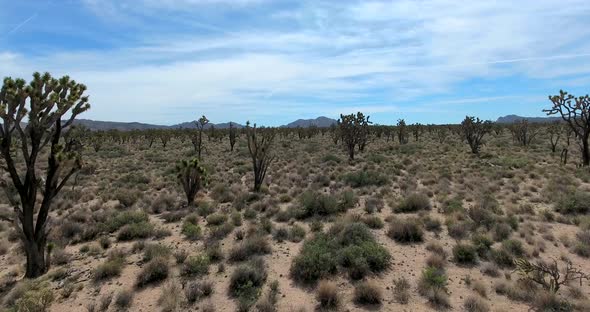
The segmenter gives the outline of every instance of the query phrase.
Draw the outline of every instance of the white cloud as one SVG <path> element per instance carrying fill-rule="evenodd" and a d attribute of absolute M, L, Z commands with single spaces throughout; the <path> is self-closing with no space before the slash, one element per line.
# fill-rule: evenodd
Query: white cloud
<path fill-rule="evenodd" d="M 435 113 L 453 106 L 451 102 L 439 101 L 434 105 L 411 108 L 402 103 L 420 97 L 440 94 L 451 95 L 457 84 L 483 77 L 489 79 L 512 76 L 568 81 L 571 75 L 589 75 L 590 43 L 586 15 L 590 9 L 590 2 L 580 0 L 562 1 L 494 1 L 409 0 L 393 1 L 324 2 L 307 2 L 296 9 L 276 10 L 254 26 L 235 31 L 218 24 L 197 20 L 181 22 L 190 30 L 205 29 L 214 33 L 154 31 L 152 26 L 143 33 L 140 27 L 163 10 L 201 10 L 202 6 L 229 5 L 249 14 L 257 7 L 267 5 L 269 1 L 190 0 L 168 1 L 105 1 L 85 0 L 86 6 L 111 23 L 130 23 L 137 27 L 138 43 L 102 50 L 64 51 L 34 56 L 0 50 L 1 73 L 29 77 L 33 70 L 48 70 L 56 74 L 67 74 L 88 85 L 93 105 L 91 118 L 167 122 L 185 121 L 205 112 L 211 119 L 225 120 L 305 111 L 308 115 L 324 113 L 337 116 L 339 112 L 361 110 L 371 113 L 388 113 L 421 110 Z M 284 20 L 288 27 L 278 30 L 273 23 Z M 178 22 L 172 14 L 171 23 Z M 113 116 L 115 108 L 120 112 Z"/>

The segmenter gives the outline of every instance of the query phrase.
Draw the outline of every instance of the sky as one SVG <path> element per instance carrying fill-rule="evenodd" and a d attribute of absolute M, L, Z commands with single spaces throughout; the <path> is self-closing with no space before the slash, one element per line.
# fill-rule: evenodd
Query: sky
<path fill-rule="evenodd" d="M 115 121 L 134 121 L 168 125 L 194 120 L 204 114 L 214 123 L 233 121 L 243 123 L 247 120 L 270 126 L 284 124 L 300 118 L 338 117 L 340 113 L 365 112 L 377 124 L 395 124 L 400 117 L 411 123 L 458 123 L 467 115 L 493 120 L 503 115 L 544 116 L 542 110 L 551 106 L 548 97 L 563 89 L 578 96 L 590 93 L 590 0 L 499 0 L 495 1 L 431 0 L 367 1 L 280 0 L 0 0 L 0 75 L 31 79 L 33 71 L 48 72 L 55 76 L 67 75 L 88 87 L 91 109 L 79 118 Z"/>

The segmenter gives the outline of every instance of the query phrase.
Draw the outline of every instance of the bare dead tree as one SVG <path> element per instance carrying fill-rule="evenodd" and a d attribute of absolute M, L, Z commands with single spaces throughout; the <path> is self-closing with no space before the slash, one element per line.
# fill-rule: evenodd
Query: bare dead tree
<path fill-rule="evenodd" d="M 530 280 L 540 285 L 545 289 L 553 293 L 557 293 L 562 285 L 567 285 L 569 282 L 577 280 L 582 285 L 583 280 L 590 281 L 590 275 L 586 274 L 579 269 L 574 267 L 570 260 L 565 261 L 566 267 L 561 271 L 558 266 L 557 262 L 554 258 L 551 264 L 541 261 L 535 264 L 523 258 L 515 259 L 516 270 L 514 271 L 518 272 L 522 279 Z"/>

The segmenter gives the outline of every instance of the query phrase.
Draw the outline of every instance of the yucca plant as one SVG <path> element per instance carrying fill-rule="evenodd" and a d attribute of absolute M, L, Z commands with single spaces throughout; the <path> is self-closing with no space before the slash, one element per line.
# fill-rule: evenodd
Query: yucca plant
<path fill-rule="evenodd" d="M 198 158 L 192 158 L 194 159 L 180 161 L 176 167 L 177 178 L 183 189 L 186 195 L 188 205 L 191 205 L 194 201 L 195 196 L 202 187 L 207 185 L 207 174 L 205 168 L 202 167 Z"/>

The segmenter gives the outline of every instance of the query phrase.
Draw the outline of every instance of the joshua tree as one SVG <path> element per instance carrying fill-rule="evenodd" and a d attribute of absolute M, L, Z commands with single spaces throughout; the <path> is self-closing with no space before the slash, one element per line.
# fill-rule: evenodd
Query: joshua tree
<path fill-rule="evenodd" d="M 467 116 L 461 124 L 461 129 L 462 127 L 464 137 L 467 141 L 470 147 L 473 154 L 479 154 L 479 151 L 483 142 L 482 140 L 484 136 L 492 130 L 492 121 L 483 121 L 478 118 Z"/>
<path fill-rule="evenodd" d="M 336 146 L 341 136 L 341 134 L 339 128 L 336 124 L 331 124 L 330 127 L 330 132 L 332 140 L 333 141 Z"/>
<path fill-rule="evenodd" d="M 528 120 L 522 119 L 523 120 L 518 120 L 513 123 L 510 127 L 510 131 L 512 132 L 513 140 L 519 144 L 526 147 L 526 146 L 530 145 L 531 142 L 539 132 L 539 128 L 536 128 L 529 124 Z"/>
<path fill-rule="evenodd" d="M 411 128 L 412 132 L 414 136 L 415 141 L 419 141 L 421 136 L 422 136 L 424 129 L 423 130 L 423 125 L 419 123 L 417 123 L 411 126 Z"/>
<path fill-rule="evenodd" d="M 230 122 L 229 127 L 229 133 L 230 149 L 233 153 L 235 142 L 236 144 L 236 136 L 237 132 L 235 127 L 234 127 L 232 122 Z"/>
<path fill-rule="evenodd" d="M 267 172 L 267 169 L 275 158 L 275 157 L 272 153 L 272 145 L 275 135 L 275 131 L 272 129 L 257 129 L 256 124 L 251 128 L 249 121 L 246 124 L 247 141 L 249 152 L 253 162 L 254 178 L 254 191 L 259 192 Z"/>
<path fill-rule="evenodd" d="M 542 111 L 546 112 L 549 115 L 559 114 L 580 141 L 582 156 L 582 166 L 590 166 L 590 147 L 589 143 L 590 131 L 590 96 L 588 95 L 576 97 L 560 89 L 560 95 L 549 96 L 549 100 L 553 103 L 553 107 Z"/>
<path fill-rule="evenodd" d="M 436 132 L 439 143 L 443 144 L 448 135 L 448 128 L 445 126 L 439 126 L 436 128 Z"/>
<path fill-rule="evenodd" d="M 403 145 L 408 143 L 408 139 L 407 126 L 404 119 L 399 119 L 397 125 L 397 131 L 399 143 Z"/>
<path fill-rule="evenodd" d="M 557 148 L 558 143 L 561 137 L 562 131 L 562 129 L 561 122 L 557 121 L 551 123 L 548 127 L 548 132 L 550 136 L 550 140 L 552 151 L 552 153 L 555 153 Z"/>
<path fill-rule="evenodd" d="M 342 113 L 338 122 L 339 129 L 342 136 L 342 140 L 348 152 L 350 160 L 354 160 L 354 154 L 355 146 L 359 145 L 359 150 L 363 149 L 367 139 L 368 133 L 368 127 L 370 123 L 369 116 L 365 117 L 360 111 L 356 114 L 344 115 Z"/>
<path fill-rule="evenodd" d="M 44 274 L 48 268 L 48 261 L 46 257 L 48 229 L 47 221 L 53 201 L 70 177 L 81 168 L 81 156 L 71 145 L 59 143 L 64 129 L 71 126 L 78 115 L 89 109 L 88 97 L 82 95 L 87 88 L 66 76 L 56 80 L 48 73 L 42 74 L 34 73 L 32 81 L 28 84 L 22 79 L 5 78 L 0 93 L 0 116 L 2 123 L 0 130 L 0 153 L 4 163 L 0 167 L 9 174 L 12 184 L 0 182 L 14 207 L 17 231 L 22 242 L 27 259 L 25 278 L 34 278 Z M 47 151 L 48 157 L 45 169 L 38 167 L 37 160 L 42 151 Z M 41 204 L 37 203 L 37 195 L 41 188 Z M 20 144 L 20 157 L 16 157 L 17 152 L 14 148 Z M 15 191 L 18 196 L 11 196 Z M 22 167 L 24 171 L 19 172 Z"/>
<path fill-rule="evenodd" d="M 201 159 L 202 145 L 202 136 L 205 125 L 209 123 L 209 121 L 204 115 L 196 122 L 195 123 L 197 128 L 197 132 L 193 134 L 192 138 L 191 136 L 191 141 L 198 156 L 198 159 Z"/>
<path fill-rule="evenodd" d="M 198 158 L 194 158 L 190 160 L 184 160 L 179 162 L 176 167 L 177 178 L 183 189 L 185 193 L 187 200 L 187 204 L 190 205 L 194 202 L 194 198 L 200 189 L 207 184 L 207 174 L 205 169 L 201 166 Z"/>
<path fill-rule="evenodd" d="M 166 130 L 161 130 L 160 132 L 159 130 L 158 136 L 161 142 L 164 149 L 165 149 L 172 136 L 172 133 Z"/>
<path fill-rule="evenodd" d="M 562 285 L 567 285 L 570 281 L 578 280 L 581 286 L 583 280 L 590 281 L 590 275 L 583 273 L 580 269 L 574 268 L 572 263 L 569 261 L 565 261 L 566 266 L 564 270 L 560 271 L 556 260 L 554 258 L 552 263 L 547 263 L 540 261 L 536 264 L 532 263 L 525 259 L 521 258 L 515 260 L 516 270 L 521 276 L 521 278 L 529 280 L 541 285 L 544 289 L 553 293 L 557 293 Z"/>

